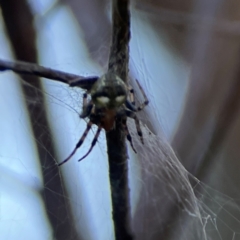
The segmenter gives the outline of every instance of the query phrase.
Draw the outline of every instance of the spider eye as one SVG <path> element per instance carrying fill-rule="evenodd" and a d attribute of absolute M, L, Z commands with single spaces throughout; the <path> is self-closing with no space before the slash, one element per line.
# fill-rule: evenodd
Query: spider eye
<path fill-rule="evenodd" d="M 109 102 L 110 100 L 108 97 L 104 96 L 99 96 L 101 97 L 97 97 L 97 101 L 103 104 L 105 104 Z"/>
<path fill-rule="evenodd" d="M 121 96 L 118 96 L 115 98 L 116 102 L 120 102 L 119 103 L 124 101 L 125 100 L 125 96 L 123 95 L 119 95 Z"/>

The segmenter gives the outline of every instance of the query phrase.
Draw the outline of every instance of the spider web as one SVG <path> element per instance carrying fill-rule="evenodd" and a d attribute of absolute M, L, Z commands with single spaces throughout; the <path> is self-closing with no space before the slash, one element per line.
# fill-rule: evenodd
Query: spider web
<path fill-rule="evenodd" d="M 164 231 L 164 239 L 174 240 L 211 239 L 240 239 L 240 227 L 239 204 L 238 199 L 227 196 L 200 181 L 186 171 L 174 153 L 165 136 L 169 132 L 173 132 L 173 124 L 163 125 L 164 133 L 158 126 L 158 133 L 153 133 L 154 126 L 149 125 L 153 119 L 140 114 L 145 145 L 141 144 L 137 135 L 133 121 L 128 121 L 129 126 L 138 155 L 134 154 L 129 145 L 130 190 L 133 222 L 132 226 L 137 239 L 158 239 Z M 43 185 L 42 174 L 48 170 L 47 164 L 42 166 L 43 173 L 41 173 L 39 163 L 34 144 L 34 140 L 29 125 L 26 111 L 18 85 L 13 75 L 4 73 L 1 77 L 1 112 L 5 118 L 1 121 L 1 132 L 5 131 L 1 140 L 0 158 L 1 162 L 1 189 L 0 202 L 1 210 L 0 231 L 2 239 L 52 239 L 52 234 L 44 203 L 39 193 L 48 186 Z M 111 204 L 109 188 L 107 159 L 104 134 L 102 133 L 96 147 L 86 160 L 80 163 L 76 162 L 87 150 L 97 128 L 93 128 L 81 148 L 69 163 L 60 168 L 58 173 L 62 176 L 62 184 L 67 190 L 62 195 L 70 205 L 71 213 L 59 220 L 59 227 L 63 221 L 71 221 L 77 228 L 82 239 L 114 239 L 111 218 Z M 44 89 L 45 103 L 37 99 L 33 102 L 29 100 L 27 104 L 45 104 L 52 132 L 46 132 L 45 128 L 41 125 L 43 134 L 54 136 L 55 147 L 58 151 L 58 157 L 61 161 L 69 154 L 86 126 L 85 120 L 79 120 L 78 114 L 81 108 L 82 91 L 69 88 L 61 84 L 44 80 Z M 146 70 L 146 63 L 143 63 L 143 67 L 136 63 L 135 71 L 139 73 L 141 79 L 151 79 L 151 73 Z M 156 107 L 157 104 L 147 81 L 144 87 L 151 101 L 151 105 Z M 67 64 L 70 72 L 74 68 L 72 59 L 68 58 Z M 83 70 L 88 73 L 93 71 L 85 65 Z M 160 122 L 164 124 L 164 119 L 160 117 Z M 37 119 L 33 124 L 39 125 Z M 30 153 L 27 157 L 24 152 Z M 96 66 L 91 67 L 96 71 Z"/>
<path fill-rule="evenodd" d="M 146 126 L 142 126 L 144 138 L 144 146 L 140 143 L 133 121 L 129 119 L 128 124 L 134 140 L 134 145 L 138 153 L 133 153 L 129 145 L 130 189 L 133 221 L 132 225 L 138 239 L 158 239 L 159 234 L 163 231 L 167 234 L 166 239 L 238 239 L 240 226 L 239 200 L 227 196 L 203 183 L 187 172 L 178 159 L 163 134 L 158 136 L 151 132 Z M 88 148 L 94 133 L 92 131 L 87 138 L 83 147 L 70 162 L 60 169 L 62 176 L 62 184 L 67 185 L 67 191 L 63 196 L 71 203 L 71 208 L 74 213 L 74 220 L 79 229 L 79 233 L 87 239 L 113 239 L 111 216 L 107 159 L 104 133 L 100 137 L 97 146 L 85 161 L 78 164 L 77 160 Z M 50 226 L 46 227 L 47 218 L 44 212 L 44 206 L 37 193 L 43 187 L 40 173 L 37 169 L 37 160 L 22 158 L 18 148 L 16 158 L 12 154 L 1 152 L 2 179 L 4 179 L 5 185 L 2 189 L 1 199 L 2 213 L 1 225 L 8 229 L 4 239 L 15 239 L 9 229 L 17 225 L 16 234 L 21 233 L 21 228 L 28 227 L 31 218 L 34 229 L 39 227 L 43 234 Z M 70 111 L 74 120 L 67 124 L 68 120 L 64 119 L 65 112 L 69 112 L 67 97 L 59 99 L 48 94 L 47 97 L 51 100 L 47 104 L 49 109 L 51 104 L 55 110 L 59 108 L 60 115 L 53 111 L 49 110 L 52 121 L 51 129 L 55 137 L 55 141 L 60 150 L 59 157 L 63 159 L 71 150 L 85 127 L 85 121 L 79 119 L 75 111 Z M 24 130 L 24 135 L 31 136 L 25 124 L 21 114 L 20 125 Z M 12 204 L 12 209 L 7 216 L 3 208 Z M 72 219 L 70 215 L 58 221 L 63 222 Z M 59 88 L 65 93 L 64 86 L 55 86 L 59 94 Z M 56 127 L 56 121 L 63 121 L 63 125 Z M 91 230 L 94 226 L 98 236 L 94 235 Z M 47 233 L 46 238 L 51 240 L 51 234 Z M 68 89 L 67 95 L 72 95 L 72 90 Z M 29 210 L 35 212 L 35 216 L 29 214 Z M 43 134 L 52 134 L 47 132 L 43 129 Z M 13 208 L 16 204 L 16 197 L 18 201 L 17 207 Z M 27 236 L 31 236 L 31 232 L 27 231 Z M 6 191 L 9 197 L 5 200 Z M 34 234 L 32 239 L 38 239 Z M 78 94 L 73 90 L 73 95 Z M 40 209 L 37 213 L 35 208 Z M 36 220 L 41 218 L 45 221 Z M 69 101 L 73 102 L 71 96 Z M 26 206 L 23 202 L 28 203 Z"/>
<path fill-rule="evenodd" d="M 157 136 L 150 131 L 146 126 L 142 126 L 144 137 L 145 135 L 145 143 L 143 147 L 138 139 L 134 128 L 130 129 L 134 138 L 138 156 L 130 160 L 131 177 L 133 206 L 135 206 L 133 211 L 134 219 L 134 227 L 137 232 L 137 239 L 157 239 L 164 232 L 166 239 L 239 239 L 240 229 L 239 212 L 239 203 L 238 199 L 234 199 L 227 196 L 210 187 L 197 179 L 188 172 L 179 161 L 165 137 L 164 134 Z M 138 189 L 135 193 L 134 189 Z"/>

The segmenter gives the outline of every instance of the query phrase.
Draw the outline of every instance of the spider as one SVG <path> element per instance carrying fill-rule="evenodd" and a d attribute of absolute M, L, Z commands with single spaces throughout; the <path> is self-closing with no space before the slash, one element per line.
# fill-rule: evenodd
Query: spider
<path fill-rule="evenodd" d="M 138 81 L 136 80 L 138 86 L 144 98 L 144 102 L 137 107 L 135 105 L 134 91 L 133 88 L 127 86 L 121 78 L 112 72 L 108 72 L 99 78 L 90 78 L 89 82 L 80 80 L 73 81 L 69 86 L 76 86 L 84 84 L 84 85 L 87 90 L 83 95 L 83 104 L 82 111 L 79 118 L 89 118 L 87 126 L 80 139 L 71 153 L 65 160 L 58 164 L 59 166 L 67 162 L 74 155 L 77 150 L 83 143 L 93 124 L 97 125 L 98 127 L 97 131 L 92 141 L 91 146 L 86 154 L 77 161 L 83 160 L 91 152 L 95 145 L 102 129 L 105 129 L 105 131 L 109 131 L 114 128 L 116 119 L 119 118 L 122 120 L 122 125 L 126 135 L 127 139 L 130 143 L 130 144 L 135 153 L 136 151 L 133 145 L 131 136 L 128 129 L 126 122 L 127 117 L 133 118 L 135 122 L 136 128 L 141 141 L 143 144 L 143 138 L 139 120 L 136 115 L 136 112 L 141 111 L 149 102 L 147 97 L 143 89 L 140 85 Z M 89 93 L 92 99 L 88 100 L 88 95 Z"/>

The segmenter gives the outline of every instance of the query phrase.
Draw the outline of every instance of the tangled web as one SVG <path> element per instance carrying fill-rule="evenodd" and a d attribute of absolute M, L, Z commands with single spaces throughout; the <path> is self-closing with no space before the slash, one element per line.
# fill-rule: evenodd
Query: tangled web
<path fill-rule="evenodd" d="M 137 239 L 168 239 L 175 240 L 230 239 L 240 239 L 240 218 L 239 203 L 237 199 L 233 199 L 213 189 L 200 181 L 188 172 L 179 161 L 171 147 L 165 139 L 163 135 L 157 136 L 152 133 L 145 125 L 143 133 L 146 137 L 144 146 L 143 148 L 136 135 L 134 138 L 136 142 L 138 154 L 137 159 L 131 166 L 131 170 L 137 172 L 133 169 L 138 168 L 138 174 L 132 174 L 132 181 L 136 185 L 140 184 L 140 189 L 138 194 L 134 211 L 134 215 L 133 226 L 137 233 Z M 134 133 L 135 129 L 131 129 L 134 136 Z"/>

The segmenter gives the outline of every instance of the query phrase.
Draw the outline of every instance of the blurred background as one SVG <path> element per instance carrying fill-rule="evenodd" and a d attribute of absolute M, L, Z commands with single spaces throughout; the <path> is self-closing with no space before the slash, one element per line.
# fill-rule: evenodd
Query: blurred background
<path fill-rule="evenodd" d="M 146 144 L 142 147 L 138 140 L 133 140 L 139 154 L 134 154 L 128 145 L 129 152 L 132 228 L 137 240 L 181 240 L 208 239 L 235 240 L 240 239 L 240 222 L 239 201 L 240 197 L 239 148 L 240 66 L 240 1 L 172 0 L 131 1 L 130 79 L 132 85 L 136 88 L 134 79 L 138 79 L 148 96 L 151 104 L 140 114 Z M 89 134 L 81 148 L 71 160 L 59 169 L 55 164 L 66 158 L 73 149 L 86 126 L 86 120 L 79 119 L 82 103 L 82 90 L 68 87 L 63 84 L 30 76 L 20 77 L 10 72 L 2 72 L 0 76 L 0 221 L 0 239 L 70 239 L 103 240 L 114 239 L 113 224 L 111 218 L 111 203 L 108 178 L 108 166 L 104 131 L 101 134 L 98 143 L 91 154 L 81 163 L 76 162 L 88 149 L 96 129 Z M 7 0 L 0 0 L 0 58 L 8 60 L 17 59 L 84 76 L 101 76 L 107 69 L 109 51 L 111 40 L 111 2 L 106 0 Z M 135 131 L 130 120 L 129 127 Z M 136 95 L 141 102 L 141 93 Z"/>

